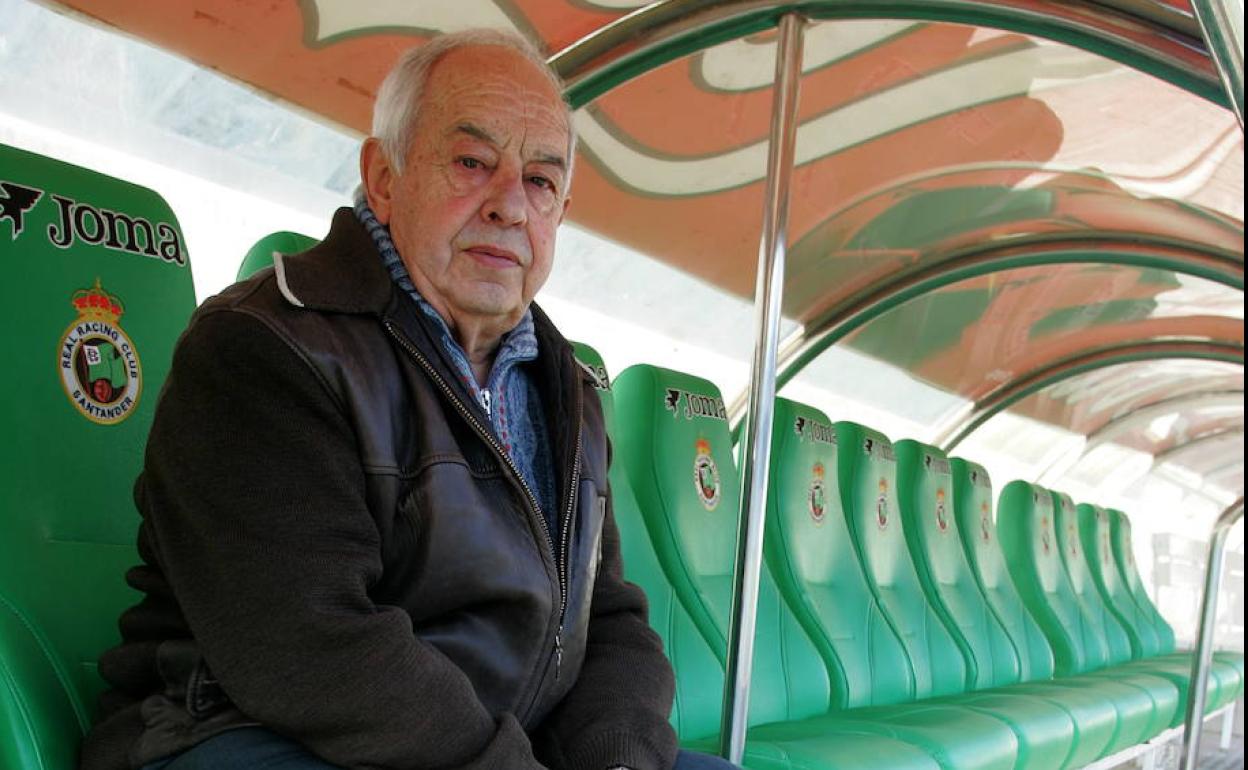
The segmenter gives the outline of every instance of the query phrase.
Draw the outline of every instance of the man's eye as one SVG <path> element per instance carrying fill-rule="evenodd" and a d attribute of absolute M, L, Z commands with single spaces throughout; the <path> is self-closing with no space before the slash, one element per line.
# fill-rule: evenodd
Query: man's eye
<path fill-rule="evenodd" d="M 530 183 L 547 190 L 554 192 L 556 187 L 553 181 L 546 177 L 538 175 L 529 176 Z"/>
<path fill-rule="evenodd" d="M 471 157 L 462 157 L 458 159 L 458 163 L 464 168 L 472 170 L 484 169 L 485 165 L 481 160 Z"/>

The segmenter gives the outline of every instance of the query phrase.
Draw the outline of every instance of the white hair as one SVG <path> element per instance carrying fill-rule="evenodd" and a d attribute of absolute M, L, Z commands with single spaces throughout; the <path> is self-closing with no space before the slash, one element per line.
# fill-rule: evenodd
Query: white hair
<path fill-rule="evenodd" d="M 398 170 L 404 169 L 407 150 L 411 142 L 428 77 L 434 65 L 450 52 L 460 48 L 475 46 L 499 46 L 518 52 L 545 75 L 558 94 L 562 94 L 564 87 L 561 80 L 530 41 L 516 32 L 480 27 L 441 35 L 424 44 L 409 49 L 397 61 L 380 86 L 373 109 L 372 135 L 378 138 L 387 160 Z M 568 130 L 567 180 L 570 184 L 576 141 L 570 106 L 563 102 Z"/>

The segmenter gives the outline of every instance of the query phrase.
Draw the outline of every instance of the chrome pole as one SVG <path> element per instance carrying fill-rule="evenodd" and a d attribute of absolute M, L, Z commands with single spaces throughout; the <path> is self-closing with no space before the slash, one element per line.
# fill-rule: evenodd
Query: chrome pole
<path fill-rule="evenodd" d="M 1215 64 L 1233 113 L 1244 131 L 1244 87 L 1243 0 L 1192 0 L 1192 6 L 1204 37 L 1209 53 Z"/>
<path fill-rule="evenodd" d="M 777 353 L 786 256 L 789 199 L 795 152 L 798 98 L 801 73 L 804 18 L 790 12 L 780 19 L 772 120 L 770 132 L 763 227 L 758 264 L 755 304 L 756 341 L 751 371 L 750 392 L 743 449 L 742 488 L 743 514 L 738 533 L 721 732 L 721 755 L 739 765 L 744 754 L 763 541 L 776 384 Z"/>
<path fill-rule="evenodd" d="M 1244 510 L 1244 497 L 1240 498 L 1220 515 L 1213 528 L 1210 544 L 1199 628 L 1186 709 L 1180 770 L 1196 770 L 1207 694 L 1207 680 L 1211 666 L 1218 594 L 1222 573 L 1224 549 L 1230 530 L 1234 524 L 1242 518 Z"/>

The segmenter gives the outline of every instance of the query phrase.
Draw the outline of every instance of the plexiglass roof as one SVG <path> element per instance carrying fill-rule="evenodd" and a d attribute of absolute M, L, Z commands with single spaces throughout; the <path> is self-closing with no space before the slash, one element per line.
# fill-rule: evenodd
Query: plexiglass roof
<path fill-rule="evenodd" d="M 848 418 L 863 404 L 897 418 L 884 428 L 931 440 L 1000 386 L 1042 365 L 1095 347 L 1171 338 L 1216 340 L 1243 348 L 1243 135 L 1230 112 L 1167 81 L 1045 36 L 1070 39 L 1059 24 L 1046 31 L 1043 18 L 1094 15 L 1092 7 L 1019 0 L 982 7 L 1031 11 L 1033 34 L 917 19 L 820 21 L 806 30 L 784 314 L 810 338 L 854 320 L 855 301 L 929 270 L 931 281 L 918 298 L 888 300 L 884 311 L 815 362 L 793 383 L 798 393 L 823 392 L 833 418 Z M 551 281 L 588 305 L 692 338 L 738 361 L 751 347 L 742 300 L 752 295 L 756 270 L 776 39 L 765 29 L 706 48 L 684 39 L 692 54 L 637 60 L 638 75 L 595 98 L 575 116 L 582 142 L 570 218 L 576 226 L 627 251 L 594 251 Z M 517 28 L 553 55 L 616 22 L 640 3 L 606 1 L 466 0 L 452 4 L 331 0 L 264 4 L 201 0 L 138 4 L 116 0 L 65 0 L 64 6 L 215 69 L 311 116 L 362 134 L 379 80 L 400 51 L 434 33 L 481 25 Z M 216 148 L 220 164 L 202 160 L 205 175 L 242 158 L 275 173 L 253 189 L 280 198 L 285 178 L 299 179 L 308 202 L 344 196 L 354 182 L 354 139 L 246 94 L 203 71 L 157 52 L 130 54 L 116 75 L 103 51 L 58 59 L 47 42 L 17 34 L 0 51 L 6 65 L 33 61 L 64 81 L 104 71 L 113 86 L 94 89 L 101 113 L 112 103 L 133 104 L 116 130 L 148 143 Z M 1034 426 L 1037 445 L 1095 433 L 1116 414 L 1195 392 L 1242 390 L 1242 367 L 1184 360 L 1093 371 L 1020 401 L 1002 419 Z M 1158 34 L 1143 21 L 1122 27 L 1134 46 L 1160 40 L 1176 82 L 1210 84 L 1211 65 L 1200 54 L 1186 3 L 1149 7 L 1172 26 Z M 991 270 L 942 282 L 939 269 L 976 251 L 992 254 Z M 1212 468 L 1197 448 L 1171 462 L 1236 484 L 1236 471 Z M 1112 445 L 1142 456 L 1170 451 L 1123 429 Z M 632 273 L 619 259 L 630 251 L 661 263 Z M 1199 425 L 1197 407 L 1178 404 L 1174 424 Z M 8 94 L 39 85 L 8 83 Z"/>

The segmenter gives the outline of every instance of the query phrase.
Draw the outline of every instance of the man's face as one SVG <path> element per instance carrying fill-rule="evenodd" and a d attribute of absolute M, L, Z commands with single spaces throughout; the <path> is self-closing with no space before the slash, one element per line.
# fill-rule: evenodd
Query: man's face
<path fill-rule="evenodd" d="M 505 332 L 517 323 L 551 271 L 556 231 L 568 204 L 566 163 L 570 133 L 560 96 L 544 75 L 518 53 L 499 46 L 474 46 L 451 51 L 430 72 L 403 170 L 385 169 L 370 177 L 367 147 L 364 162 L 370 202 L 381 223 L 386 224 L 419 292 L 458 330 L 472 323 Z"/>

